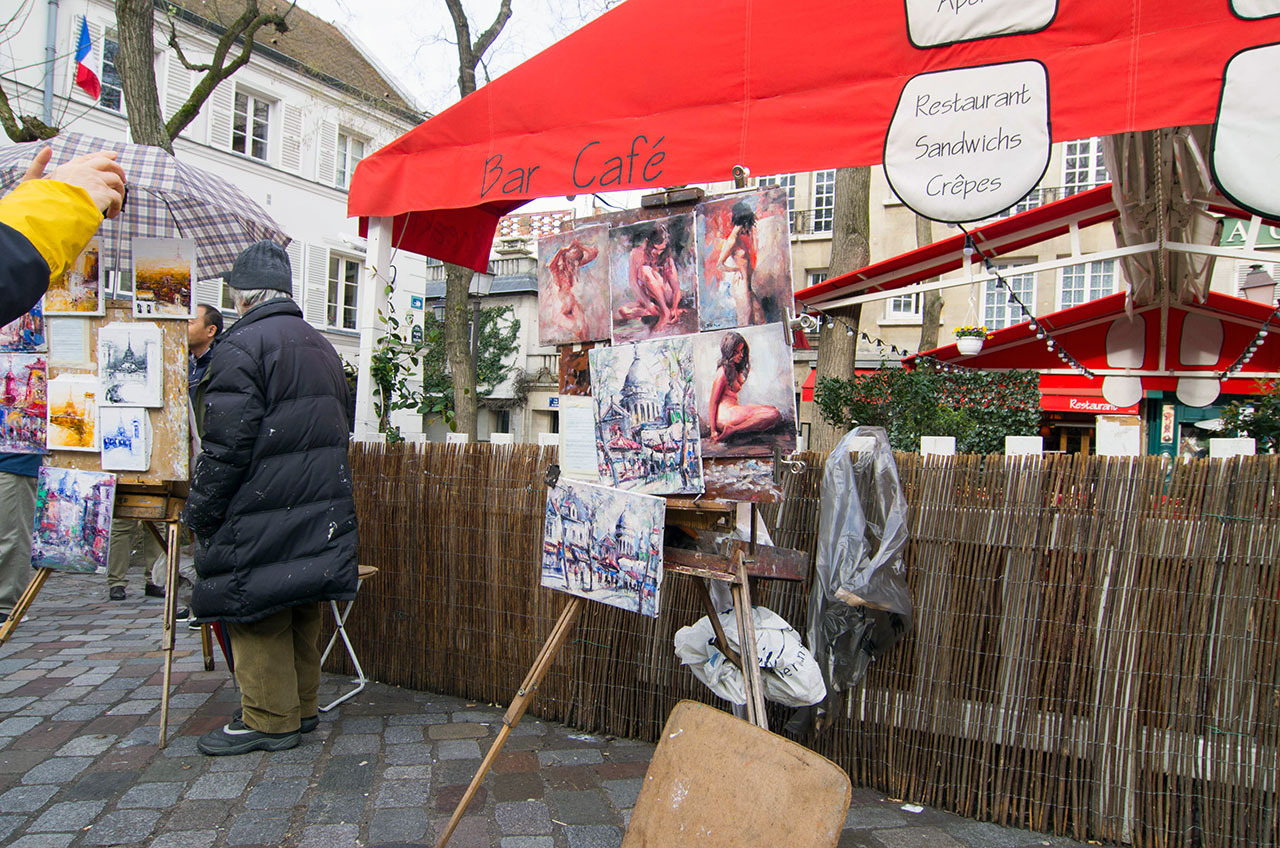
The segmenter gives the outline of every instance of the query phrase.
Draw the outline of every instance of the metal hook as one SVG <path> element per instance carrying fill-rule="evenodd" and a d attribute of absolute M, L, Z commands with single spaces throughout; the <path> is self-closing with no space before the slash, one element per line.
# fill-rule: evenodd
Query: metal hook
<path fill-rule="evenodd" d="M 807 469 L 807 464 L 803 461 L 795 458 L 799 452 L 798 450 L 785 455 L 780 458 L 781 463 L 787 467 L 791 473 L 797 475 L 802 473 Z"/>

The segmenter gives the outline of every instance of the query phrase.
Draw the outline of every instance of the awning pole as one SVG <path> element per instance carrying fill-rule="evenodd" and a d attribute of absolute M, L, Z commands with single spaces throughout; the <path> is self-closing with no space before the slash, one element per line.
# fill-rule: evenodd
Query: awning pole
<path fill-rule="evenodd" d="M 393 218 L 387 217 L 369 218 L 364 282 L 359 291 L 359 352 L 357 364 L 357 378 L 355 424 L 354 436 L 358 440 L 373 440 L 379 433 L 378 418 L 374 402 L 374 388 L 371 376 L 371 361 L 375 348 L 376 339 L 382 334 L 382 322 L 379 316 L 386 312 L 388 303 L 387 289 L 394 278 L 390 268 Z"/>

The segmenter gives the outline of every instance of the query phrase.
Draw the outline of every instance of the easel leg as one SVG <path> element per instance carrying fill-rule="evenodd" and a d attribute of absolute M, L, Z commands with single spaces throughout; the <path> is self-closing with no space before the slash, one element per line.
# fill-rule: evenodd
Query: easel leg
<path fill-rule="evenodd" d="M 730 647 L 716 610 L 706 586 L 701 578 L 692 577 L 695 593 L 707 614 L 716 637 L 717 648 L 736 666 L 741 670 L 742 664 L 740 655 Z"/>
<path fill-rule="evenodd" d="M 17 601 L 7 620 L 0 627 L 0 646 L 7 642 L 12 632 L 16 628 L 47 579 L 52 570 L 48 568 L 39 568 L 33 576 L 27 587 Z"/>
<path fill-rule="evenodd" d="M 178 570 L 179 524 L 170 520 L 167 524 L 167 561 L 165 595 L 164 603 L 162 649 L 165 653 L 161 703 L 161 712 L 159 734 L 159 748 L 165 748 L 167 737 L 168 714 L 173 656 L 175 644 L 175 623 L 176 615 Z"/>
<path fill-rule="evenodd" d="M 759 664 L 753 612 L 748 577 L 745 566 L 739 562 L 738 569 L 738 582 L 732 586 L 738 620 L 743 662 L 744 681 L 748 702 L 748 715 L 753 724 L 768 730 L 768 723 L 763 692 L 763 684 Z"/>
<path fill-rule="evenodd" d="M 503 725 L 436 844 L 435 848 L 443 848 L 448 842 L 484 778 L 513 729 L 517 726 L 542 681 L 566 639 L 586 602 L 584 598 L 573 596 L 569 600 L 517 692 L 503 718 Z"/>

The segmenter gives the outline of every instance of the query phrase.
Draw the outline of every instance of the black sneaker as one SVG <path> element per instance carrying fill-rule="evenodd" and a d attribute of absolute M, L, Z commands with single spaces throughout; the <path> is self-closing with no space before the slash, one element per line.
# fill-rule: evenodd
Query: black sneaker
<path fill-rule="evenodd" d="M 189 608 L 181 608 L 176 611 L 175 616 L 175 622 L 184 622 L 189 620 L 190 616 L 190 612 Z"/>
<path fill-rule="evenodd" d="M 149 597 L 163 598 L 165 596 L 165 592 L 163 588 L 149 581 L 147 581 L 144 587 L 144 594 Z"/>
<path fill-rule="evenodd" d="M 318 714 L 310 717 L 302 717 L 300 725 L 300 732 L 304 734 L 310 733 L 317 729 L 319 721 Z M 242 720 L 243 708 L 237 708 L 233 714 L 233 721 L 238 722 Z"/>
<path fill-rule="evenodd" d="M 126 599 L 126 594 L 124 586 L 114 586 L 109 589 L 109 599 L 112 601 L 122 601 Z"/>
<path fill-rule="evenodd" d="M 203 753 L 210 756 L 238 755 L 257 750 L 278 751 L 294 748 L 300 743 L 300 731 L 274 734 L 261 732 L 245 726 L 238 715 L 229 723 L 200 737 L 196 746 Z"/>

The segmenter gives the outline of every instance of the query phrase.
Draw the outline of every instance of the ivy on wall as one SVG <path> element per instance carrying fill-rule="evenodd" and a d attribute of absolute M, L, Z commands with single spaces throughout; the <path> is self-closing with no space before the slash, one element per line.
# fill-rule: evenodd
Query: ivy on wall
<path fill-rule="evenodd" d="M 1039 374 L 1034 371 L 989 371 L 963 370 L 947 372 L 927 367 L 912 369 L 884 367 L 850 379 L 826 378 L 817 381 L 814 398 L 821 415 L 831 425 L 846 429 L 859 425 L 884 426 L 894 450 L 918 452 L 920 436 L 955 436 L 958 453 L 1003 453 L 1005 435 L 1037 435 L 1040 430 L 1040 405 Z"/>

